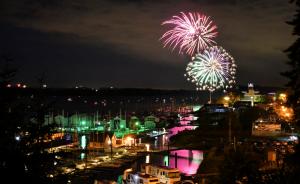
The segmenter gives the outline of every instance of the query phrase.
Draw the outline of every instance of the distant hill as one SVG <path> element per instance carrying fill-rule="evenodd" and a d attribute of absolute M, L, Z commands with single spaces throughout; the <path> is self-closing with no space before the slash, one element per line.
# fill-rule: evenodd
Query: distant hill
<path fill-rule="evenodd" d="M 266 94 L 272 92 L 282 92 L 287 90 L 287 88 L 285 87 L 276 87 L 266 86 L 254 85 L 254 89 L 255 91 L 259 91 L 262 94 Z M 241 91 L 246 91 L 248 90 L 248 86 L 244 85 L 241 85 L 237 86 L 235 90 L 238 91 L 243 92 Z"/>

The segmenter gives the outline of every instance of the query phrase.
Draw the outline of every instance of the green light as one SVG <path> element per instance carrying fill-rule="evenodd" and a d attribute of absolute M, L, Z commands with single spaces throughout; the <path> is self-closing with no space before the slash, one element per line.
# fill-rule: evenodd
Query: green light
<path fill-rule="evenodd" d="M 86 137 L 84 134 L 81 138 L 81 148 L 84 149 L 86 148 Z"/>
<path fill-rule="evenodd" d="M 86 121 L 81 121 L 81 125 L 85 125 L 86 123 Z"/>
<path fill-rule="evenodd" d="M 121 129 L 125 127 L 124 126 L 122 123 L 120 126 Z"/>
<path fill-rule="evenodd" d="M 165 166 L 169 166 L 169 159 L 167 155 L 165 155 L 164 158 L 164 162 Z"/>
<path fill-rule="evenodd" d="M 139 125 L 139 122 L 136 122 L 135 125 Z"/>

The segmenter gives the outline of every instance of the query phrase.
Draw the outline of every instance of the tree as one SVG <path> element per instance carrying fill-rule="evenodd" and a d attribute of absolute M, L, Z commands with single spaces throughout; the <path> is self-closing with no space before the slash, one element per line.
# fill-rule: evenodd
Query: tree
<path fill-rule="evenodd" d="M 296 110 L 296 119 L 300 114 L 299 110 L 300 102 L 299 104 L 300 94 L 300 0 L 293 0 L 289 1 L 292 3 L 296 2 L 297 9 L 296 13 L 294 16 L 293 20 L 286 22 L 294 27 L 293 32 L 292 34 L 297 37 L 295 42 L 288 48 L 284 51 L 287 55 L 289 59 L 290 60 L 286 63 L 290 66 L 290 70 L 284 72 L 281 74 L 289 79 L 289 80 L 287 84 L 287 87 L 289 87 L 291 91 L 291 95 L 289 97 L 289 102 L 293 105 Z"/>
<path fill-rule="evenodd" d="M 285 183 L 294 184 L 299 183 L 300 165 L 300 144 L 297 144 L 295 147 L 295 151 L 293 154 L 289 155 L 285 158 L 285 163 L 283 167 L 283 170 L 285 174 L 285 181 L 288 181 Z"/>
<path fill-rule="evenodd" d="M 47 102 L 42 90 L 37 91 L 34 98 L 27 99 L 29 98 L 19 90 L 21 89 L 8 88 L 5 86 L 13 80 L 17 70 L 12 67 L 12 61 L 8 58 L 4 58 L 4 64 L 1 63 L 0 74 L 0 137 L 0 170 L 3 181 L 8 181 L 11 183 L 34 183 L 45 184 L 50 182 L 51 178 L 47 177 L 48 172 L 53 172 L 55 156 L 45 151 L 45 144 L 42 140 L 45 135 L 49 134 L 54 127 L 44 124 L 45 114 L 52 105 L 51 103 Z"/>
<path fill-rule="evenodd" d="M 261 159 L 254 151 L 245 147 L 238 146 L 236 150 L 235 150 L 231 148 L 225 153 L 225 158 L 220 168 L 220 183 L 229 184 L 240 183 L 257 184 L 261 183 L 261 176 L 259 172 L 259 167 Z"/>
<path fill-rule="evenodd" d="M 16 97 L 12 93 L 5 88 L 8 83 L 13 79 L 16 73 L 16 69 L 12 65 L 12 59 L 3 55 L 1 59 L 0 74 L 0 128 L 0 171 L 3 176 L 8 176 L 10 172 L 15 174 L 22 178 L 25 174 L 24 169 L 24 158 L 20 145 L 16 136 L 18 132 L 18 127 L 20 127 L 24 117 L 22 111 L 23 113 L 22 105 L 14 103 Z M 15 183 L 11 179 L 10 182 Z"/>

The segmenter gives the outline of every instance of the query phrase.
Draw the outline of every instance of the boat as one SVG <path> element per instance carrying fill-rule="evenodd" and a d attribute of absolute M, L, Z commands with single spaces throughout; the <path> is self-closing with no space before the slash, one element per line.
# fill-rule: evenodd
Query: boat
<path fill-rule="evenodd" d="M 178 168 L 172 168 L 164 166 L 158 166 L 150 164 L 142 164 L 141 167 L 141 172 L 137 172 L 135 175 L 132 168 L 126 169 L 123 173 L 123 184 L 193 184 L 195 183 L 191 180 L 181 180 L 181 174 Z"/>
<path fill-rule="evenodd" d="M 149 175 L 150 174 L 142 173 L 138 173 L 134 174 L 132 169 L 130 168 L 125 170 L 123 176 L 123 184 L 160 184 L 159 179 L 157 177 Z"/>
<path fill-rule="evenodd" d="M 180 172 L 177 168 L 171 168 L 164 166 L 158 166 L 150 164 L 144 164 L 146 165 L 142 165 L 142 172 L 157 177 L 160 183 L 167 184 L 172 184 L 181 183 L 181 179 Z"/>
<path fill-rule="evenodd" d="M 163 129 L 155 130 L 152 131 L 146 134 L 150 137 L 155 137 L 163 135 L 168 133 L 165 129 L 164 127 Z"/>

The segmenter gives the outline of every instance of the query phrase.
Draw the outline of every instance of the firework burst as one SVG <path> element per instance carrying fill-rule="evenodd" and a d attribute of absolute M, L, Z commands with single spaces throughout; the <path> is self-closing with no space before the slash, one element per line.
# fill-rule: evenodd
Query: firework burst
<path fill-rule="evenodd" d="M 202 14 L 196 13 L 188 13 L 186 14 L 182 12 L 179 16 L 173 16 L 172 19 L 163 22 L 162 25 L 173 25 L 173 28 L 162 35 L 161 39 L 164 43 L 164 47 L 169 46 L 174 50 L 177 46 L 179 49 L 179 53 L 184 52 L 191 56 L 197 53 L 201 52 L 209 46 L 215 45 L 217 43 L 213 40 L 217 35 L 217 26 L 213 24 L 213 23 L 210 19 L 210 17 Z"/>
<path fill-rule="evenodd" d="M 185 76 L 186 76 L 188 81 L 195 83 L 197 90 L 205 90 L 214 91 L 218 89 L 222 89 L 226 90 L 228 88 L 232 88 L 235 81 L 236 65 L 233 57 L 228 54 L 222 47 L 214 46 L 207 49 L 201 54 L 196 54 L 190 63 L 188 63 Z"/>

